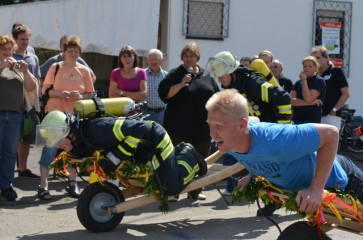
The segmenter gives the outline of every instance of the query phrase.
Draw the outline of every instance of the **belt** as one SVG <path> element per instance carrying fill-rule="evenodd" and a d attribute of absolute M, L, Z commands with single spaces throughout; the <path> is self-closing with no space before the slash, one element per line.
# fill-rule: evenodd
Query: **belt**
<path fill-rule="evenodd" d="M 164 110 L 165 108 L 166 107 L 156 108 L 151 108 L 147 107 L 146 110 L 151 112 L 154 113 L 158 113 Z"/>

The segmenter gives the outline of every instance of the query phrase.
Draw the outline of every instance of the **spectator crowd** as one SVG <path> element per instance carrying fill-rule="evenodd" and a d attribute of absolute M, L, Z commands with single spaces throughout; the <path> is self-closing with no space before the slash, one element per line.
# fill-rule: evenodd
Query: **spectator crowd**
<path fill-rule="evenodd" d="M 342 70 L 331 63 L 327 49 L 322 46 L 313 46 L 310 55 L 302 59 L 302 71 L 293 81 L 283 74 L 283 62 L 274 58 L 272 51 L 264 50 L 254 56 L 237 58 L 232 52 L 225 51 L 214 56 L 216 66 L 204 69 L 198 63 L 203 56 L 196 42 L 189 42 L 181 50 L 180 56 L 181 64 L 168 71 L 162 69 L 163 53 L 158 49 L 151 49 L 147 55 L 147 68 L 140 67 L 138 62 L 139 58 L 133 46 L 123 46 L 120 50 L 118 58 L 118 66 L 110 72 L 108 98 L 127 97 L 138 103 L 146 100 L 147 106 L 143 111 L 147 116 L 146 120 L 152 120 L 164 127 L 169 134 L 174 147 L 182 142 L 190 143 L 205 159 L 215 150 L 215 144 L 210 135 L 205 105 L 212 95 L 224 88 L 234 88 L 247 98 L 250 116 L 259 117 L 261 121 L 286 124 L 323 123 L 334 125 L 339 129 L 340 125 L 341 110 L 349 97 L 349 86 Z M 1 196 L 9 200 L 14 200 L 18 197 L 13 187 L 15 172 L 21 177 L 39 179 L 40 183 L 37 192 L 40 199 L 51 200 L 48 183 L 49 167 L 52 161 L 59 153 L 56 147 L 44 147 L 39 161 L 40 176 L 33 173 L 27 166 L 30 145 L 35 143 L 36 126 L 47 113 L 57 110 L 71 114 L 76 100 L 90 99 L 95 90 L 96 74 L 81 57 L 82 49 L 81 39 L 76 36 L 65 35 L 60 37 L 60 53 L 48 59 L 41 65 L 34 49 L 30 45 L 31 31 L 25 24 L 18 22 L 13 25 L 12 36 L 0 35 L 0 111 L 0 182 Z M 278 82 L 280 86 L 272 86 L 265 78 L 252 79 L 244 85 L 239 84 L 247 71 L 251 71 L 250 64 L 257 59 L 263 60 L 271 74 Z M 69 183 L 66 190 L 72 197 L 78 197 L 80 193 L 77 183 L 75 166 L 68 165 Z M 224 195 L 230 195 L 241 173 L 228 179 Z M 31 120 L 32 130 L 26 134 L 22 133 L 22 127 L 28 113 Z M 224 164 L 229 165 L 237 162 L 232 155 L 225 154 L 223 158 Z M 232 65 L 225 71 L 217 71 L 219 61 Z M 264 209 L 268 215 L 272 215 L 274 209 L 267 205 Z M 207 199 L 200 189 L 198 193 L 198 200 Z M 178 196 L 170 196 L 169 201 L 177 201 Z M 263 96 L 264 90 L 269 97 Z"/>

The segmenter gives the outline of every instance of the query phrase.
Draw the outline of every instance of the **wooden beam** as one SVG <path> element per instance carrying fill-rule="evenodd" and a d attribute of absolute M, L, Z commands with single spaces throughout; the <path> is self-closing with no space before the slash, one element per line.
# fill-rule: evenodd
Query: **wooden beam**
<path fill-rule="evenodd" d="M 207 176 L 204 176 L 194 180 L 179 194 L 181 194 L 192 191 L 222 180 L 239 172 L 245 168 L 239 163 L 234 164 L 225 169 Z M 132 199 L 116 205 L 117 214 L 119 213 L 127 211 L 159 201 L 153 196 L 147 196 L 145 195 L 138 198 Z"/>

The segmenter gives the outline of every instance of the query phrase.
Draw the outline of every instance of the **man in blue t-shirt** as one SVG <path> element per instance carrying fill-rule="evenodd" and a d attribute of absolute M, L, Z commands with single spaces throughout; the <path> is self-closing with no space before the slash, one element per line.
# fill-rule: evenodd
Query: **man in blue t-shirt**
<path fill-rule="evenodd" d="M 210 127 L 210 136 L 216 141 L 219 151 L 231 153 L 251 173 L 239 181 L 241 192 L 249 182 L 253 176 L 262 176 L 278 187 L 290 192 L 298 191 L 296 202 L 302 212 L 313 212 L 321 206 L 323 192 L 325 187 L 336 188 L 352 193 L 357 196 L 359 200 L 363 202 L 363 173 L 354 163 L 344 156 L 336 155 L 338 142 L 338 129 L 332 125 L 318 124 L 285 125 L 279 124 L 250 122 L 248 118 L 248 108 L 246 99 L 235 90 L 223 90 L 213 95 L 206 104 L 208 115 L 207 121 Z"/>

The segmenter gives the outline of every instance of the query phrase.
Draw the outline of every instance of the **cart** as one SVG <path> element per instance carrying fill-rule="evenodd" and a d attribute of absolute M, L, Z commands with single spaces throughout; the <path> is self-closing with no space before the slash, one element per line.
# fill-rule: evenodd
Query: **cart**
<path fill-rule="evenodd" d="M 77 215 L 82 225 L 91 232 L 101 232 L 110 231 L 119 225 L 123 218 L 125 212 L 134 209 L 157 202 L 159 200 L 154 196 L 149 196 L 143 193 L 143 187 L 138 181 L 130 179 L 129 181 L 134 187 L 122 190 L 112 183 L 104 182 L 103 185 L 99 182 L 88 185 L 83 191 L 80 196 L 77 205 Z M 316 226 L 309 225 L 307 221 L 299 221 L 291 225 L 282 231 L 279 240 L 290 239 L 298 239 L 302 240 L 319 239 L 329 239 L 324 232 L 326 232 L 335 228 L 361 235 L 363 234 L 363 224 L 355 219 L 343 216 L 341 223 L 330 209 L 322 209 L 327 223 L 322 225 L 321 236 Z M 218 151 L 206 159 L 208 166 L 208 172 L 205 176 L 194 179 L 181 193 L 186 193 L 212 184 L 218 182 L 243 170 L 244 168 L 239 162 L 231 166 L 224 166 L 214 163 L 223 155 Z M 281 199 L 287 199 L 288 196 L 272 190 L 273 195 Z M 363 213 L 363 206 L 359 205 L 359 211 L 362 216 Z"/>
<path fill-rule="evenodd" d="M 84 189 L 79 197 L 77 205 L 77 215 L 82 225 L 91 232 L 102 232 L 109 231 L 115 228 L 122 220 L 125 212 L 134 209 L 157 202 L 159 200 L 154 196 L 149 196 L 143 193 L 144 186 L 137 181 L 132 179 L 127 180 L 133 187 L 122 190 L 112 183 L 106 182 L 101 183 L 97 182 L 89 185 Z M 218 182 L 243 170 L 244 168 L 240 163 L 229 167 L 224 167 L 219 164 L 213 164 L 223 155 L 217 151 L 206 159 L 208 166 L 208 174 L 202 177 L 197 178 L 190 183 L 180 194 L 189 192 L 206 186 Z M 118 178 L 123 178 L 118 173 Z"/>

